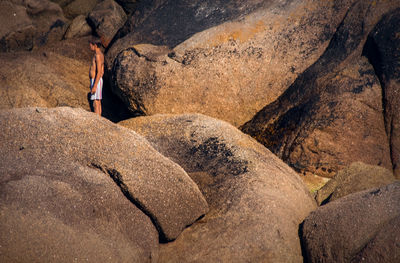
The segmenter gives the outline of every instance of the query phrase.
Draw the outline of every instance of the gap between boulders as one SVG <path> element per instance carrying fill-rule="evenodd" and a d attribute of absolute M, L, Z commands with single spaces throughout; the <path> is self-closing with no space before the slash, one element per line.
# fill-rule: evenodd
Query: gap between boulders
<path fill-rule="evenodd" d="M 148 216 L 151 221 L 159 234 L 159 243 L 167 243 L 173 241 L 173 240 L 168 239 L 165 235 L 163 231 L 160 223 L 157 219 L 157 217 L 152 214 L 140 201 L 140 200 L 134 197 L 129 190 L 129 188 L 123 181 L 121 173 L 117 170 L 113 168 L 110 168 L 106 166 L 94 163 L 87 165 L 91 168 L 94 168 L 99 170 L 103 173 L 111 178 L 115 183 L 127 199 L 147 216 Z M 205 215 L 201 215 L 196 221 L 203 217 Z"/>

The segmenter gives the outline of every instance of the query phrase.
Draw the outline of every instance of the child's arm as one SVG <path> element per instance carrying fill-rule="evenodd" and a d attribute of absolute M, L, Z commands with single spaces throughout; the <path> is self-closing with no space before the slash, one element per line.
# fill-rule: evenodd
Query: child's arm
<path fill-rule="evenodd" d="M 91 93 L 94 94 L 95 94 L 100 79 L 102 75 L 102 72 L 98 72 L 101 71 L 101 64 L 102 66 L 101 60 L 101 56 L 97 54 L 96 55 L 96 75 L 94 83 L 92 89 Z"/>

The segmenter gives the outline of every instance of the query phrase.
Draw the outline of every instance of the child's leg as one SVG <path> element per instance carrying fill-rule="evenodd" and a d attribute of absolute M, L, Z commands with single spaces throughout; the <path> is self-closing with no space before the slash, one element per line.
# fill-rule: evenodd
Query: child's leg
<path fill-rule="evenodd" d="M 94 100 L 93 103 L 94 108 L 94 112 L 97 114 L 99 114 L 98 103 L 99 101 L 98 100 Z"/>
<path fill-rule="evenodd" d="M 100 117 L 102 113 L 101 100 L 98 100 L 98 110 Z"/>

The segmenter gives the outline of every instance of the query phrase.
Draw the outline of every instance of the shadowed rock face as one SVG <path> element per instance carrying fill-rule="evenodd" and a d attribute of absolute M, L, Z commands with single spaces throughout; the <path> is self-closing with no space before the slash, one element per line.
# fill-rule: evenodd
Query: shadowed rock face
<path fill-rule="evenodd" d="M 135 11 L 138 5 L 138 2 L 143 2 L 145 1 L 137 0 L 116 0 L 117 3 L 122 6 L 126 13 L 130 14 Z"/>
<path fill-rule="evenodd" d="M 56 3 L 62 8 L 63 8 L 75 0 L 51 0 L 51 1 Z"/>
<path fill-rule="evenodd" d="M 185 230 L 175 241 L 161 245 L 160 262 L 303 262 L 298 237 L 298 225 L 315 207 L 314 201 L 297 174 L 264 147 L 226 122 L 197 114 L 186 115 L 158 115 L 131 119 L 118 123 L 134 130 L 148 139 L 156 149 L 181 166 L 198 185 L 209 205 L 210 211 L 202 219 Z"/>
<path fill-rule="evenodd" d="M 383 101 L 385 122 L 385 126 L 389 141 L 393 171 L 396 177 L 400 179 L 400 118 L 399 114 L 400 102 L 400 42 L 400 30 L 398 26 L 400 22 L 400 8 L 383 17 L 370 34 L 364 49 L 364 55 L 368 57 L 376 72 L 383 88 Z"/>
<path fill-rule="evenodd" d="M 0 111 L 0 142 L 2 146 L 0 150 L 0 222 L 1 259 L 9 259 L 15 263 L 20 257 L 31 256 L 30 260 L 50 262 L 53 256 L 67 262 L 73 261 L 74 257 L 96 259 L 102 262 L 109 260 L 127 262 L 136 259 L 149 262 L 151 257 L 157 255 L 157 246 L 159 239 L 168 240 L 176 238 L 185 227 L 191 224 L 207 211 L 207 203 L 196 185 L 180 167 L 154 150 L 145 139 L 131 131 L 81 109 L 61 108 L 54 109 L 34 108 L 26 108 Z"/>
<path fill-rule="evenodd" d="M 198 1 L 192 2 L 176 1 L 161 1 L 153 5 L 150 11 L 139 12 L 130 19 L 135 19 L 134 26 L 124 28 L 126 35 L 121 34 L 112 45 L 106 55 L 107 64 L 112 76 L 112 91 L 121 98 L 132 112 L 143 115 L 151 115 L 159 113 L 179 113 L 196 112 L 227 121 L 237 127 L 249 120 L 267 104 L 275 100 L 296 78 L 303 71 L 320 57 L 353 1 L 296 1 Z M 166 49 L 164 53 L 159 53 L 157 57 L 149 57 L 141 52 L 140 48 L 143 44 L 152 45 L 156 51 L 160 46 Z M 186 16 L 180 20 L 180 12 L 191 16 L 190 21 L 185 22 Z M 213 8 L 217 5 L 222 7 Z"/>
<path fill-rule="evenodd" d="M 395 183 L 382 187 L 349 195 L 320 207 L 309 215 L 304 221 L 301 233 L 303 246 L 307 254 L 306 262 L 361 262 L 365 262 L 398 262 L 399 256 L 399 228 L 400 208 L 399 204 L 400 200 L 400 181 Z"/>
<path fill-rule="evenodd" d="M 189 38 L 196 33 L 218 25 L 224 22 L 233 20 L 248 14 L 263 7 L 279 2 L 275 0 L 269 0 L 265 1 L 261 0 L 207 0 L 203 1 L 169 0 L 144 0 L 139 3 L 136 10 L 136 14 L 132 16 L 122 30 L 122 35 L 132 32 L 137 43 L 146 43 L 156 45 L 165 45 L 170 47 L 174 47 Z M 285 5 L 291 1 L 283 1 Z"/>
<path fill-rule="evenodd" d="M 362 161 L 369 164 L 382 166 L 391 169 L 390 148 L 384 126 L 384 118 L 382 112 L 382 88 L 373 68 L 366 59 L 361 57 L 362 51 L 368 35 L 378 20 L 387 12 L 394 9 L 400 5 L 399 1 L 388 1 L 375 4 L 365 1 L 357 1 L 349 10 L 324 53 L 318 60 L 296 79 L 294 83 L 274 102 L 268 105 L 263 109 L 250 121 L 241 127 L 243 131 L 254 137 L 297 170 L 306 173 L 310 172 L 321 176 L 332 177 L 337 171 L 355 161 Z"/>

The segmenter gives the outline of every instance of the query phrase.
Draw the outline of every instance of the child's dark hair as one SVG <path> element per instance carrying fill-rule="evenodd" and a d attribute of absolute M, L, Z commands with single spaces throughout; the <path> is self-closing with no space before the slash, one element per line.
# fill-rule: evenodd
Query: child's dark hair
<path fill-rule="evenodd" d="M 95 45 L 99 48 L 101 48 L 102 44 L 100 40 L 95 38 L 93 38 L 89 40 L 89 43 L 93 45 Z"/>

